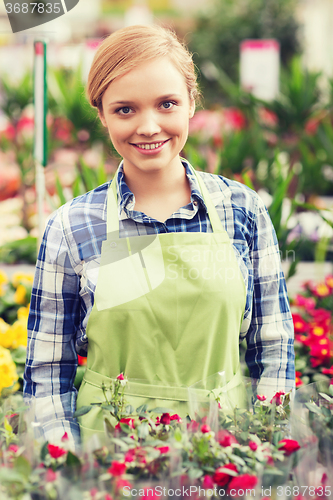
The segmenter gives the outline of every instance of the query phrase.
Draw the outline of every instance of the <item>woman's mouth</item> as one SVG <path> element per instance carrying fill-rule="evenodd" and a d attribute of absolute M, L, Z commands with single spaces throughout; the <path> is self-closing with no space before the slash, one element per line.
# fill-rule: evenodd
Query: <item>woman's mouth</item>
<path fill-rule="evenodd" d="M 164 145 L 171 139 L 166 139 L 168 140 L 158 142 L 146 143 L 140 143 L 134 144 L 132 143 L 136 150 L 143 154 L 148 154 L 148 155 L 160 153 L 159 152 L 163 149 Z"/>

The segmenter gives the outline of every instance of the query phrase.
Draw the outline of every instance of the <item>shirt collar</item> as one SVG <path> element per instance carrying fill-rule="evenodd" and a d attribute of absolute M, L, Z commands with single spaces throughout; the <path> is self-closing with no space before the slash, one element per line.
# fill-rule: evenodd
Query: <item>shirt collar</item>
<path fill-rule="evenodd" d="M 120 201 L 119 205 L 121 211 L 125 209 L 129 210 L 133 210 L 135 199 L 133 192 L 129 188 L 126 183 L 124 173 L 123 166 L 123 162 L 121 162 L 119 168 L 117 180 L 118 184 L 118 195 L 120 195 Z M 185 169 L 186 175 L 189 181 L 190 186 L 191 190 L 191 202 L 195 205 L 201 204 L 207 212 L 207 208 L 202 195 L 200 189 L 198 182 L 195 175 L 191 172 L 189 164 L 185 159 L 181 158 L 182 163 Z"/>

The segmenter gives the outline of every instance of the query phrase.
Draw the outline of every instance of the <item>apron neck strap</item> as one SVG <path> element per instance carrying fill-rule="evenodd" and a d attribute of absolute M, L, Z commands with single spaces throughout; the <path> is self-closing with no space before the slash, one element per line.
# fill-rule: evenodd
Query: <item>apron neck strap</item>
<path fill-rule="evenodd" d="M 119 233 L 119 223 L 118 202 L 117 203 L 118 195 L 118 180 L 119 166 L 108 190 L 107 203 L 107 235 L 114 234 L 115 232 Z M 208 214 L 212 227 L 214 233 L 218 233 L 225 232 L 215 207 L 212 201 L 208 191 L 204 183 L 198 174 L 192 166 L 188 164 L 191 171 L 196 178 L 200 188 L 200 190 L 207 208 Z"/>

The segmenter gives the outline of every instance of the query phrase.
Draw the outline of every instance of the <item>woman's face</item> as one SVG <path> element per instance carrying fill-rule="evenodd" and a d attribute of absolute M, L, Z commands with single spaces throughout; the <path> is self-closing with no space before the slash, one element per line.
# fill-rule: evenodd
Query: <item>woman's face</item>
<path fill-rule="evenodd" d="M 99 114 L 102 122 L 108 129 L 111 140 L 116 150 L 124 158 L 124 171 L 128 173 L 133 170 L 145 172 L 178 167 L 180 163 L 179 154 L 183 148 L 187 139 L 189 120 L 194 115 L 195 103 L 190 100 L 184 77 L 177 69 L 168 57 L 159 57 L 141 65 L 122 76 L 117 78 L 109 85 L 102 98 L 103 112 Z"/>

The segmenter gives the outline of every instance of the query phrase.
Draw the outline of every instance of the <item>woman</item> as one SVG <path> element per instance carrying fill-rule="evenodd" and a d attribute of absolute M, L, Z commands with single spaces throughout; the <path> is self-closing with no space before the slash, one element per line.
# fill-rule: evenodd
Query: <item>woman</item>
<path fill-rule="evenodd" d="M 194 115 L 197 87 L 192 57 L 171 32 L 157 27 L 134 26 L 116 32 L 106 39 L 98 49 L 88 79 L 88 97 L 108 131 L 113 145 L 123 159 L 113 181 L 71 201 L 55 212 L 48 222 L 37 262 L 28 327 L 29 337 L 25 375 L 25 392 L 35 395 L 47 439 L 59 437 L 66 431 L 78 440 L 79 424 L 69 418 L 76 405 L 76 392 L 73 386 L 77 363 L 77 354 L 87 355 L 87 369 L 77 400 L 77 408 L 95 402 L 101 397 L 101 385 L 123 372 L 132 380 L 126 399 L 136 407 L 143 402 L 176 408 L 185 415 L 187 408 L 187 387 L 222 371 L 235 403 L 241 404 L 242 395 L 239 361 L 239 341 L 246 337 L 247 343 L 246 359 L 253 379 L 260 379 L 258 391 L 270 395 L 277 390 L 286 391 L 294 387 L 293 327 L 275 232 L 266 209 L 257 194 L 237 182 L 207 173 L 196 173 L 188 162 L 179 156 L 187 139 L 189 120 Z M 81 432 L 87 437 L 95 431 L 103 432 L 102 413 L 96 408 L 80 419 Z"/>

